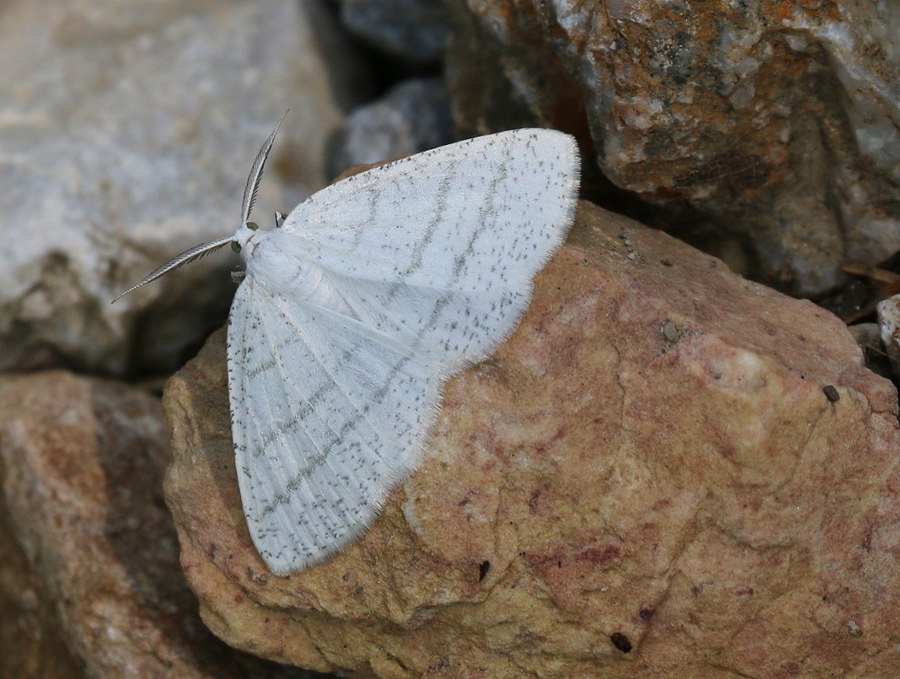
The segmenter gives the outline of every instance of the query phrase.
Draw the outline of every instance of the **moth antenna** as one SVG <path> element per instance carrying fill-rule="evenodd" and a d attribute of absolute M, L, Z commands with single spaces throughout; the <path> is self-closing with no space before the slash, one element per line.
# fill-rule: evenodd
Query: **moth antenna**
<path fill-rule="evenodd" d="M 256 197 L 264 166 L 281 124 L 289 109 L 283 113 L 281 118 L 268 138 L 261 148 L 255 159 L 248 177 L 244 192 L 241 213 L 241 224 L 246 223 L 252 210 Z"/>
<path fill-rule="evenodd" d="M 114 298 L 110 303 L 114 303 L 119 299 L 133 291 L 161 277 L 170 271 L 197 260 L 235 240 L 233 235 L 196 246 L 174 257 L 153 271 L 138 283 Z M 289 109 L 282 114 L 274 129 L 257 154 L 248 177 L 244 192 L 242 205 L 241 224 L 246 224 L 253 207 L 266 160 L 268 156 L 280 126 Z M 279 220 L 276 216 L 276 225 L 280 226 Z"/>
<path fill-rule="evenodd" d="M 186 264 L 193 262 L 231 242 L 235 237 L 231 235 L 213 241 L 198 245 L 174 257 L 153 271 L 138 283 L 114 298 L 111 303 L 114 303 L 122 297 L 139 288 L 159 278 L 165 274 Z"/>

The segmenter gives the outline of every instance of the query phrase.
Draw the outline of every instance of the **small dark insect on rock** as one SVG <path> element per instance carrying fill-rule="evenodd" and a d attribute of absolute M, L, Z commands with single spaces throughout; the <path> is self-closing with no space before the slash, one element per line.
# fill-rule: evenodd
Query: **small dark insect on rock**
<path fill-rule="evenodd" d="M 610 639 L 612 643 L 616 648 L 624 653 L 629 653 L 632 649 L 632 643 L 625 634 L 618 632 L 611 634 Z"/>
<path fill-rule="evenodd" d="M 840 395 L 836 388 L 832 385 L 828 385 L 823 387 L 823 391 L 827 399 L 831 402 L 835 402 L 840 399 Z"/>

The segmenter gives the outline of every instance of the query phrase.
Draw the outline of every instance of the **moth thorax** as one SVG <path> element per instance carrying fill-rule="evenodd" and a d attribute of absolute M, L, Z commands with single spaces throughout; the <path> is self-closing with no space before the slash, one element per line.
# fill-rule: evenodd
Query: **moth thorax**
<path fill-rule="evenodd" d="M 251 254 L 247 256 L 247 272 L 254 275 L 292 299 L 339 312 L 350 317 L 357 317 L 328 277 L 327 272 L 308 259 L 301 259 L 288 252 L 277 243 L 276 232 L 260 231 L 256 232 L 248 243 Z"/>

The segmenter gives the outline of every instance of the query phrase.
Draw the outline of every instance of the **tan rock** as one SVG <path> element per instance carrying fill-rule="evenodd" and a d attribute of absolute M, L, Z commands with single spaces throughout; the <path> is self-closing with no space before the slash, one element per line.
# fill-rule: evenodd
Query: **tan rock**
<path fill-rule="evenodd" d="M 331 561 L 285 579 L 270 575 L 254 550 L 243 519 L 232 458 L 225 372 L 224 333 L 215 334 L 196 360 L 169 381 L 164 404 L 174 431 L 175 458 L 166 481 L 166 498 L 176 517 L 184 569 L 208 626 L 230 645 L 283 662 L 362 677 L 665 677 L 900 676 L 897 613 L 900 608 L 900 488 L 897 394 L 892 384 L 864 369 L 860 351 L 841 321 L 809 302 L 793 300 L 734 275 L 720 262 L 654 230 L 583 203 L 569 242 L 537 277 L 533 303 L 517 332 L 488 360 L 450 380 L 428 455 L 414 475 L 394 491 L 379 519 L 361 539 Z"/>
<path fill-rule="evenodd" d="M 80 378 L 65 372 L 0 377 L 0 481 L 2 485 L 2 522 L 0 526 L 0 677 L 45 679 L 82 677 L 195 679 L 246 676 L 235 663 L 239 654 L 226 648 L 208 633 L 196 613 L 196 604 L 178 568 L 176 535 L 162 498 L 163 471 L 169 459 L 168 434 L 158 398 L 139 390 L 112 382 Z"/>

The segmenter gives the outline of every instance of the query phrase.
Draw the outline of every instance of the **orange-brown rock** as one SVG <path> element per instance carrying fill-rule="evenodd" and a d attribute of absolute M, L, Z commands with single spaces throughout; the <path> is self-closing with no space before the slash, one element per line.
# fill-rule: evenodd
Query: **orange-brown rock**
<path fill-rule="evenodd" d="M 681 232 L 757 272 L 758 276 L 804 297 L 823 293 L 845 282 L 841 266 L 854 259 L 874 266 L 900 249 L 900 220 L 895 206 L 900 163 L 900 71 L 897 67 L 897 29 L 900 13 L 895 4 L 833 0 L 786 0 L 737 3 L 726 0 L 691 2 L 545 0 L 446 0 L 455 22 L 447 54 L 448 84 L 458 127 L 467 135 L 537 123 L 575 133 L 587 155 L 615 186 L 634 192 L 659 207 L 655 216 L 662 228 Z M 603 192 L 605 201 L 621 200 L 621 194 Z M 588 181 L 585 188 L 597 190 L 602 183 Z"/>
<path fill-rule="evenodd" d="M 279 661 L 362 677 L 669 677 L 900 676 L 897 613 L 900 608 L 900 439 L 895 388 L 863 367 L 862 355 L 841 321 L 809 302 L 793 300 L 734 275 L 722 263 L 656 231 L 583 203 L 569 242 L 537 277 L 534 300 L 518 331 L 490 358 L 451 380 L 428 454 L 414 475 L 395 489 L 379 518 L 358 542 L 329 562 L 284 579 L 269 575 L 253 547 L 243 519 L 231 452 L 223 332 L 214 336 L 200 355 L 170 381 L 164 403 L 174 431 L 174 458 L 165 487 L 183 546 L 182 563 L 208 626 L 231 645 Z"/>

